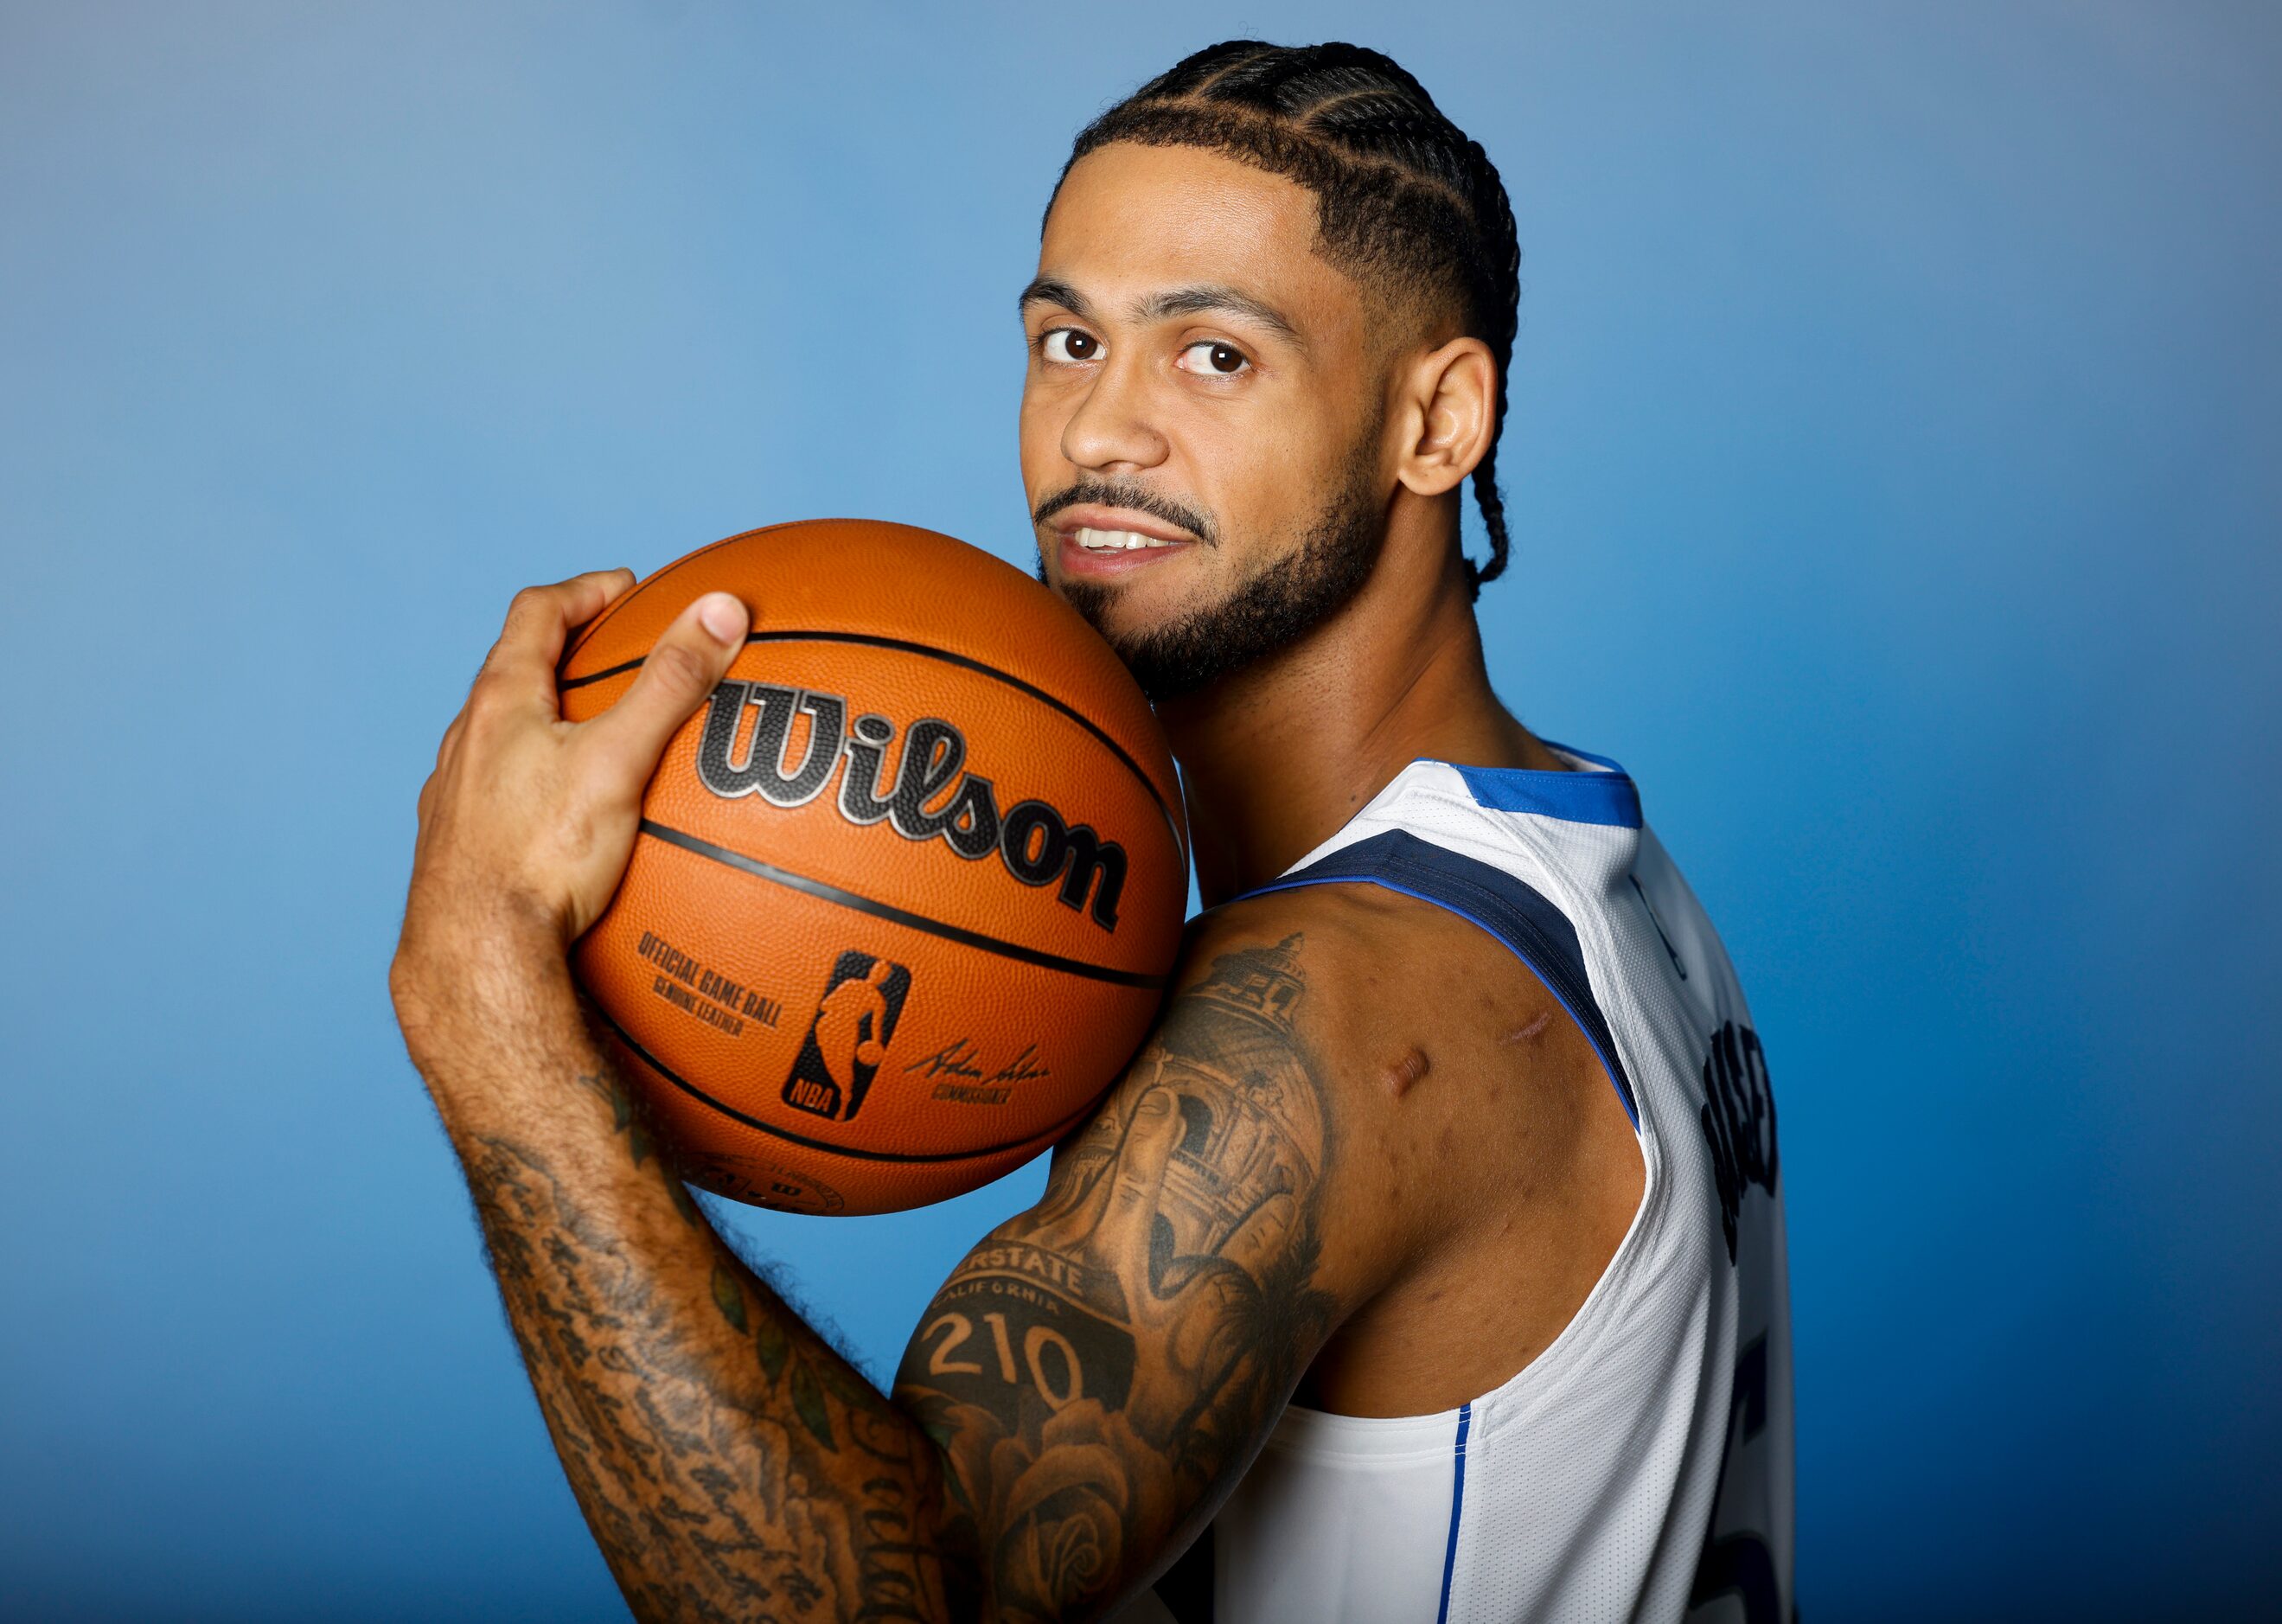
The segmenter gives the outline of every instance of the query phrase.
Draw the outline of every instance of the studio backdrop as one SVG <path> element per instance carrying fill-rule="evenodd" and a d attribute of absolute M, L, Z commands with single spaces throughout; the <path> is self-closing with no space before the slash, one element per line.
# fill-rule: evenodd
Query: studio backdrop
<path fill-rule="evenodd" d="M 1080 124 L 1184 52 L 1226 35 L 1358 40 L 1402 60 L 1501 166 L 1520 222 L 1524 291 L 1502 458 L 1516 557 L 1481 601 L 1494 680 L 1532 727 L 1625 763 L 1740 965 L 1774 1070 L 1793 1250 L 1803 1607 L 1806 1619 L 2240 1617 L 2270 1594 L 2282 1506 L 2282 1229 L 2273 1208 L 2282 1068 L 2282 12 L 2222 1 L 1226 7 L 644 3 L 55 4 L 0 6 L 0 982 L 8 1060 L 0 1175 L 0 1612 L 31 1620 L 611 1619 L 623 1612 L 555 1462 L 485 1270 L 461 1179 L 392 1025 L 385 987 L 421 779 L 515 588 L 591 567 L 656 565 L 717 536 L 787 517 L 851 514 L 928 525 L 1030 563 L 1013 430 L 1023 357 L 1015 314 L 1050 186 Z M 1039 1186 L 1037 1166 L 945 1207 L 862 1221 L 734 1215 L 882 1381 L 948 1264 Z"/>

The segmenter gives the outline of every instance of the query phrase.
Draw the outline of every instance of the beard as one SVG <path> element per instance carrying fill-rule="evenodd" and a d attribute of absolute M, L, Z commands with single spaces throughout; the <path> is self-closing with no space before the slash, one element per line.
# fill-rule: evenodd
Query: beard
<path fill-rule="evenodd" d="M 1365 436 L 1343 470 L 1340 487 L 1304 527 L 1298 547 L 1263 564 L 1220 599 L 1168 623 L 1129 633 L 1114 631 L 1106 622 L 1119 589 L 1089 581 L 1065 581 L 1060 594 L 1105 637 L 1153 703 L 1198 692 L 1297 642 L 1350 602 L 1370 575 L 1385 537 L 1385 513 L 1375 491 L 1375 435 Z M 1128 507 L 1141 507 L 1128 495 L 1113 499 Z"/>

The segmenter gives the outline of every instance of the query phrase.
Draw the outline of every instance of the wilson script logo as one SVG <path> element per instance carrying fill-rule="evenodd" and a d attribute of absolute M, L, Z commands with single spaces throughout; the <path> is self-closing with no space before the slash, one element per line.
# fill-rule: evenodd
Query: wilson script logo
<path fill-rule="evenodd" d="M 718 685 L 712 695 L 695 761 L 700 781 L 725 799 L 755 795 L 779 809 L 798 808 L 823 794 L 837 774 L 839 814 L 858 827 L 885 822 L 908 841 L 940 840 L 961 859 L 976 862 L 995 855 L 1015 881 L 1036 889 L 1057 884 L 1056 899 L 1073 910 L 1085 909 L 1098 927 L 1114 932 L 1128 862 L 1123 849 L 1083 824 L 1075 825 L 1044 800 L 1026 800 L 1001 812 L 992 781 L 965 770 L 968 745 L 959 729 L 942 719 L 921 719 L 905 731 L 893 781 L 883 780 L 884 763 L 897 730 L 884 715 L 861 714 L 850 722 L 845 697 L 803 689 L 731 680 Z M 796 719 L 807 719 L 805 743 L 796 765 L 785 759 Z M 758 712 L 748 731 L 747 711 Z"/>

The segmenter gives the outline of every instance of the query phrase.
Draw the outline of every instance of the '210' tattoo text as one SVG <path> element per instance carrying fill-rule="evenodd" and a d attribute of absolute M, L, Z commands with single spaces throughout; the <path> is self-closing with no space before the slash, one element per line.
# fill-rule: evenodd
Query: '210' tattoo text
<path fill-rule="evenodd" d="M 986 1364 L 967 1354 L 986 1354 L 995 1361 L 990 1372 L 1009 1386 L 1027 1383 L 1051 1409 L 1057 1410 L 1084 1395 L 1083 1364 L 1069 1339 L 1051 1326 L 1035 1323 L 1021 1330 L 1020 1364 L 1005 1313 L 993 1310 L 980 1317 L 988 1333 L 987 1343 L 968 1348 L 977 1328 L 967 1314 L 954 1311 L 942 1314 L 922 1329 L 920 1340 L 936 1339 L 925 1369 L 936 1379 L 986 1375 Z"/>

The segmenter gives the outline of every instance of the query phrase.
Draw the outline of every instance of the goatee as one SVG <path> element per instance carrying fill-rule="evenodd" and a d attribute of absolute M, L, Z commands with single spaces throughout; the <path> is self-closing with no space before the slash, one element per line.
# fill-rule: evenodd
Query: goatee
<path fill-rule="evenodd" d="M 1106 624 L 1118 589 L 1087 581 L 1065 581 L 1060 593 L 1107 640 L 1153 703 L 1169 700 L 1199 691 L 1300 641 L 1351 601 L 1370 575 L 1385 537 L 1385 517 L 1370 462 L 1361 455 L 1349 463 L 1343 486 L 1310 523 L 1299 548 L 1239 582 L 1225 597 L 1166 625 L 1122 634 Z M 1363 447 L 1375 448 L 1375 436 L 1366 438 Z"/>

